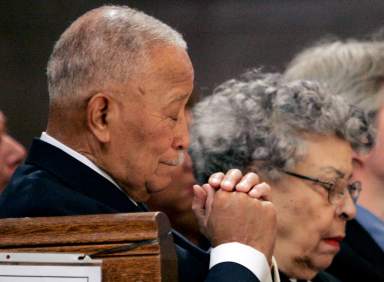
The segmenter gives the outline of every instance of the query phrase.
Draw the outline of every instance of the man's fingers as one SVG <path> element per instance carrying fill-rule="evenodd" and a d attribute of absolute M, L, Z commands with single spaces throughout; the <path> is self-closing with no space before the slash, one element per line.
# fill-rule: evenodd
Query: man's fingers
<path fill-rule="evenodd" d="M 202 220 L 205 214 L 205 210 L 204 209 L 207 196 L 206 192 L 205 191 L 202 187 L 198 185 L 194 185 L 193 188 L 194 192 L 194 196 L 192 202 L 192 209 L 194 212 L 199 222 Z"/>
<path fill-rule="evenodd" d="M 264 254 L 269 262 L 273 253 L 276 234 L 276 212 L 272 202 L 251 198 L 247 193 L 234 191 L 235 192 L 228 192 L 221 189 L 215 192 L 214 200 L 212 204 L 213 207 L 208 218 L 207 225 L 207 233 L 213 247 L 229 241 L 233 241 L 242 243 L 251 246 Z M 268 192 L 268 185 L 264 184 L 258 186 L 254 186 L 255 193 L 260 196 L 267 196 Z M 249 234 L 253 234 L 251 237 Z"/>
<path fill-rule="evenodd" d="M 193 190 L 194 194 L 193 201 L 193 205 L 194 205 L 198 208 L 204 208 L 205 203 L 207 196 L 207 192 L 199 185 L 193 185 Z"/>
<path fill-rule="evenodd" d="M 235 186 L 240 180 L 242 178 L 242 174 L 240 170 L 238 169 L 230 169 L 225 175 L 221 183 L 220 189 L 227 191 L 232 191 L 234 190 Z"/>
<path fill-rule="evenodd" d="M 250 172 L 248 173 L 247 173 L 235 187 L 237 192 L 243 192 L 247 193 L 256 185 L 260 183 L 260 179 L 258 175 L 256 173 Z"/>
<path fill-rule="evenodd" d="M 224 173 L 222 172 L 218 172 L 213 174 L 209 177 L 208 184 L 209 184 L 214 188 L 220 188 L 220 185 L 224 177 Z"/>
<path fill-rule="evenodd" d="M 253 198 L 262 199 L 260 200 L 270 201 L 271 199 L 271 188 L 267 183 L 263 182 L 262 183 L 255 185 L 248 193 L 249 196 Z"/>
<path fill-rule="evenodd" d="M 207 236 L 206 223 L 207 222 L 206 211 L 205 206 L 207 201 L 208 195 L 206 191 L 202 187 L 198 185 L 194 185 L 193 187 L 194 193 L 194 197 L 192 203 L 192 209 L 196 217 L 199 227 L 200 231 L 205 235 Z"/>
<path fill-rule="evenodd" d="M 216 193 L 215 189 L 212 188 L 211 185 L 207 184 L 204 184 L 203 187 L 207 195 L 206 201 L 205 204 L 205 215 L 207 218 L 210 214 L 212 208 L 212 204 L 214 199 L 215 191 Z"/>

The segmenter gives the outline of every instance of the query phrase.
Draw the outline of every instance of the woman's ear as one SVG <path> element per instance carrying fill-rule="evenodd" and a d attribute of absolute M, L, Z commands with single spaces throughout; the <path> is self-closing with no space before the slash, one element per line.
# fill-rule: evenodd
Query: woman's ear
<path fill-rule="evenodd" d="M 368 154 L 366 151 L 365 153 L 361 152 L 357 152 L 353 151 L 352 156 L 352 160 L 354 169 L 357 170 L 362 169 L 360 168 L 364 167 L 364 166 L 369 155 L 369 151 Z"/>
<path fill-rule="evenodd" d="M 92 97 L 87 104 L 87 125 L 90 130 L 97 139 L 102 143 L 106 143 L 110 141 L 110 127 L 109 120 L 111 113 L 111 98 L 103 93 L 98 93 Z"/>

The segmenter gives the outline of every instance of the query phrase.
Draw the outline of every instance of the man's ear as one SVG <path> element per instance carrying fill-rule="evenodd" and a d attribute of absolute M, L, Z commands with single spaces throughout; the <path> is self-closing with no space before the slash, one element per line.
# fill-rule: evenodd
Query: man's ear
<path fill-rule="evenodd" d="M 105 143 L 109 142 L 110 138 L 110 127 L 109 120 L 111 113 L 111 101 L 109 97 L 103 93 L 98 93 L 92 97 L 87 104 L 87 125 L 88 127 L 94 135 L 100 142 Z"/>

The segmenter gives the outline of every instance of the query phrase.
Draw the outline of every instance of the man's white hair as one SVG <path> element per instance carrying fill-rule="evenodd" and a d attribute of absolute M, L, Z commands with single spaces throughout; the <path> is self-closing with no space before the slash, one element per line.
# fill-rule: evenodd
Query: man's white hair
<path fill-rule="evenodd" d="M 57 98 L 63 98 L 75 97 L 80 93 L 101 90 L 110 82 L 123 83 L 129 80 L 139 68 L 143 66 L 148 58 L 148 49 L 157 42 L 176 46 L 186 49 L 186 43 L 181 34 L 162 22 L 144 13 L 125 6 L 103 6 L 88 12 L 79 18 L 64 32 L 56 43 L 48 63 L 47 70 L 48 86 L 51 104 Z"/>

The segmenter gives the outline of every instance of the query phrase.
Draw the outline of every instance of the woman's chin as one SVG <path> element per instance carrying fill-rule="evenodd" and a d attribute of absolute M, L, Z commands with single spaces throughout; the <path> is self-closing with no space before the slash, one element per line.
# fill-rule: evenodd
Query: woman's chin
<path fill-rule="evenodd" d="M 310 280 L 314 278 L 317 275 L 318 271 L 315 271 L 311 269 L 305 268 L 307 269 L 298 269 L 292 272 L 284 273 L 290 278 L 292 278 L 304 280 Z"/>
<path fill-rule="evenodd" d="M 315 264 L 317 269 L 319 269 L 319 271 L 323 271 L 324 270 L 330 266 L 333 260 L 334 256 L 335 255 L 326 255 L 328 256 L 324 256 L 324 258 L 319 259 L 318 263 Z"/>
<path fill-rule="evenodd" d="M 312 256 L 310 259 L 309 257 L 297 259 L 293 265 L 292 269 L 288 269 L 286 270 L 282 269 L 283 272 L 291 278 L 301 279 L 306 280 L 310 280 L 314 278 L 319 272 L 327 268 L 332 262 L 334 255 L 328 254 L 320 254 L 322 255 Z"/>

